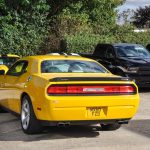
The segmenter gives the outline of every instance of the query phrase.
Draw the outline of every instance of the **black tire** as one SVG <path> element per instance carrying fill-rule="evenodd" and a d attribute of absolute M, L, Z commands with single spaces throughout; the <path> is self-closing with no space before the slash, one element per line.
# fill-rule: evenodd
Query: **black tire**
<path fill-rule="evenodd" d="M 103 131 L 111 131 L 119 129 L 121 126 L 121 124 L 115 123 L 113 124 L 101 124 L 101 127 Z"/>
<path fill-rule="evenodd" d="M 5 110 L 4 110 L 0 105 L 0 113 L 9 113 Z"/>
<path fill-rule="evenodd" d="M 29 97 L 30 96 L 25 95 L 27 96 L 25 96 L 22 98 L 21 107 L 21 126 L 24 133 L 29 134 L 33 134 L 40 133 L 42 129 L 42 127 L 40 123 L 37 119 L 35 115 L 31 101 Z M 28 103 L 29 112 L 29 116 L 28 125 L 26 127 L 24 126 L 25 124 L 23 121 L 23 112 L 24 114 L 23 110 L 24 112 L 23 107 L 23 105 L 25 102 Z"/>

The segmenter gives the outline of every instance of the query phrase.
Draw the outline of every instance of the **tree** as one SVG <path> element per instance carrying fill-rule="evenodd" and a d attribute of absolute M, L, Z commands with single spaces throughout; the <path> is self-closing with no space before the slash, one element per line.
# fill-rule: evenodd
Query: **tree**
<path fill-rule="evenodd" d="M 75 0 L 77 1 L 71 0 L 60 0 L 62 1 L 56 0 L 48 0 L 48 3 L 51 9 L 50 13 L 49 14 L 49 18 L 53 20 L 53 24 L 51 24 L 51 25 L 55 24 L 54 26 L 56 27 L 56 23 L 57 24 L 60 24 L 57 26 L 61 26 L 61 23 L 67 22 L 70 24 L 68 24 L 70 29 L 76 25 L 77 22 L 80 22 L 79 25 L 82 25 L 82 21 L 85 26 L 85 22 L 89 23 L 91 24 L 93 28 L 95 33 L 100 33 L 104 31 L 104 33 L 106 33 L 106 29 L 111 29 L 116 23 L 116 16 L 117 12 L 115 9 L 116 7 L 124 2 L 124 0 L 89 0 Z M 74 25 L 74 26 L 70 26 L 71 21 L 73 24 L 76 20 L 76 22 Z M 74 29 L 73 32 L 74 34 Z"/>
<path fill-rule="evenodd" d="M 133 23 L 137 28 L 150 28 L 150 6 L 146 6 L 143 8 L 141 7 L 135 11 L 135 13 L 133 17 L 134 20 Z"/>
<path fill-rule="evenodd" d="M 90 50 L 92 42 L 92 46 L 98 42 L 100 35 L 103 41 L 110 41 L 114 39 L 112 30 L 114 29 L 116 22 L 116 7 L 124 2 L 124 0 L 60 0 L 0 0 L 0 53 L 15 53 L 20 55 L 24 55 L 41 54 L 53 51 L 57 51 L 63 47 L 64 50 L 66 45 L 69 50 L 73 47 L 75 47 L 71 50 L 75 51 L 75 49 L 84 49 L 79 46 L 88 45 Z"/>
<path fill-rule="evenodd" d="M 117 19 L 119 24 L 122 25 L 127 24 L 131 24 L 133 20 L 134 10 L 132 9 L 128 9 L 126 10 L 125 10 L 119 14 L 118 13 L 118 18 Z"/>
<path fill-rule="evenodd" d="M 49 6 L 45 0 L 1 0 L 0 5 L 0 53 L 15 53 L 19 55 L 28 55 L 37 54 L 39 50 L 40 45 L 42 44 L 48 33 L 48 28 L 49 24 L 47 18 L 49 11 Z"/>
<path fill-rule="evenodd" d="M 63 1 L 55 0 L 48 0 L 51 10 L 49 14 L 49 17 L 51 21 L 50 25 L 51 29 L 51 31 L 49 35 L 49 40 L 47 40 L 48 44 L 46 45 L 53 45 L 53 43 L 57 43 L 57 45 L 61 45 L 61 41 L 65 39 L 70 42 L 72 42 L 73 43 L 68 43 L 68 47 L 66 47 L 70 50 L 75 51 L 78 49 L 81 49 L 80 45 L 85 45 L 82 43 L 85 43 L 87 48 L 87 41 L 89 41 L 89 50 L 91 42 L 93 48 L 93 43 L 97 44 L 96 43 L 100 37 L 101 35 L 105 41 L 106 41 L 110 40 L 113 35 L 112 34 L 111 29 L 112 31 L 116 24 L 116 16 L 117 12 L 115 8 L 119 5 L 120 5 L 125 1 L 123 0 L 89 0 L 75 0 L 77 1 L 71 0 L 61 0 Z M 51 37 L 55 37 L 56 41 L 57 42 L 53 42 Z M 94 39 L 97 37 L 97 40 Z M 56 47 L 59 48 L 59 46 Z M 72 40 L 69 39 L 71 38 Z"/>

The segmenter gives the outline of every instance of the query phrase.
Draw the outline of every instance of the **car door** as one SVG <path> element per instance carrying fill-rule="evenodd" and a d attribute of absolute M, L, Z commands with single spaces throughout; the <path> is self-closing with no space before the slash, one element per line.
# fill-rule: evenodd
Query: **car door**
<path fill-rule="evenodd" d="M 22 89 L 24 86 L 26 80 L 24 79 L 27 79 L 23 77 L 26 72 L 27 72 L 28 62 L 24 60 L 23 61 L 19 61 L 14 64 L 8 71 L 4 77 L 3 84 L 2 82 L 3 86 L 3 90 L 4 88 L 3 92 L 5 95 L 4 107 L 6 107 L 11 110 L 18 113 L 20 112 L 20 97 Z"/>
<path fill-rule="evenodd" d="M 5 99 L 6 96 L 4 95 L 6 95 L 4 91 L 4 78 L 5 74 L 4 76 L 5 70 L 0 70 L 0 106 L 3 102 L 4 104 L 4 99 L 6 104 L 7 103 Z"/>

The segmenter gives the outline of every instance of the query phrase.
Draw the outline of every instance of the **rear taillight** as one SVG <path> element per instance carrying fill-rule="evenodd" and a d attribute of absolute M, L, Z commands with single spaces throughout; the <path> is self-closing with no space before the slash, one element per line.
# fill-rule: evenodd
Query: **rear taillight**
<path fill-rule="evenodd" d="M 48 87 L 47 92 L 49 94 L 109 94 L 113 95 L 118 94 L 132 94 L 136 93 L 136 88 L 132 85 L 52 85 Z"/>

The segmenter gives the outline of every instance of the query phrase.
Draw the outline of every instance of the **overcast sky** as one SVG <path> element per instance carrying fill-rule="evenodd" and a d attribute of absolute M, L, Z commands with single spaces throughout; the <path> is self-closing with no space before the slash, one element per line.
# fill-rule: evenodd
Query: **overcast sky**
<path fill-rule="evenodd" d="M 147 5 L 150 5 L 150 0 L 126 0 L 126 3 L 118 8 L 120 9 L 118 10 L 122 11 L 128 9 L 137 9 L 139 7 L 143 7 Z"/>

